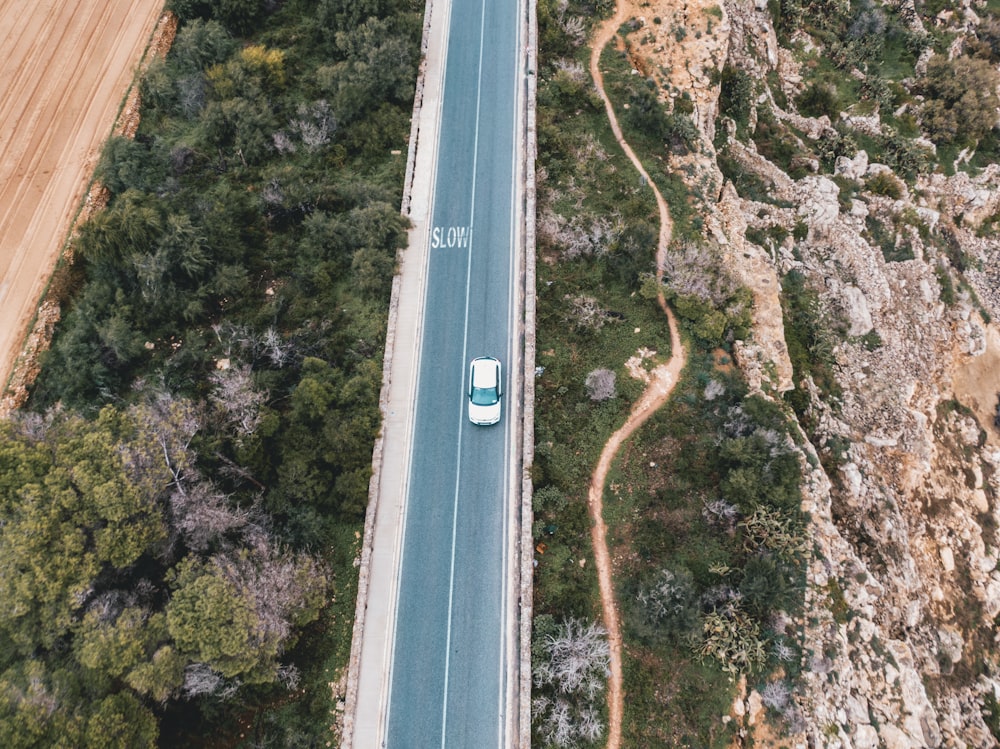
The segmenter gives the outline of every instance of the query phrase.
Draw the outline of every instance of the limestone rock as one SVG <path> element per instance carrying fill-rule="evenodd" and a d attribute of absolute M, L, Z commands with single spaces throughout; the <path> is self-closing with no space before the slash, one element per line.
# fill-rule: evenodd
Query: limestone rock
<path fill-rule="evenodd" d="M 1000 684 L 1000 656 L 993 619 L 1000 614 L 1000 431 L 993 424 L 1000 384 L 1000 328 L 986 320 L 1000 320 L 1000 239 L 982 228 L 1000 212 L 1000 164 L 974 172 L 943 170 L 907 182 L 864 150 L 840 152 L 832 176 L 819 163 L 795 162 L 794 180 L 730 120 L 719 123 L 728 157 L 767 191 L 767 199 L 743 194 L 722 176 L 715 154 L 718 87 L 711 83 L 728 63 L 761 84 L 750 104 L 750 131 L 768 114 L 787 127 L 804 154 L 846 129 L 867 136 L 887 133 L 887 114 L 846 111 L 834 131 L 828 118 L 806 118 L 794 108 L 805 78 L 799 55 L 780 47 L 764 0 L 726 0 L 708 36 L 708 0 L 696 0 L 679 6 L 653 3 L 643 15 L 662 14 L 663 20 L 630 35 L 631 50 L 641 57 L 642 40 L 652 34 L 664 57 L 647 72 L 666 90 L 691 92 L 695 125 L 703 137 L 696 153 L 669 155 L 670 165 L 704 201 L 704 234 L 725 248 L 725 262 L 754 294 L 752 329 L 747 340 L 733 342 L 734 359 L 753 389 L 771 397 L 793 385 L 784 327 L 779 281 L 795 270 L 816 295 L 822 354 L 837 388 L 797 372 L 809 402 L 806 440 L 799 446 L 803 468 L 802 509 L 808 513 L 814 557 L 807 561 L 806 616 L 801 621 L 804 666 L 793 696 L 804 725 L 802 735 L 783 742 L 790 746 L 897 749 L 997 747 L 982 714 L 983 697 Z M 732 713 L 747 723 L 760 709 L 759 694 L 743 689 Z M 912 0 L 894 5 L 916 39 L 927 33 Z M 796 47 L 822 57 L 825 42 L 800 29 L 792 34 Z M 973 6 L 965 0 L 947 23 L 976 24 Z M 884 173 L 899 186 L 882 196 L 870 178 Z M 683 41 L 667 37 L 677 25 L 689 29 Z M 760 247 L 746 237 L 785 237 Z M 918 58 L 916 76 L 925 71 L 929 53 Z M 912 103 L 895 117 L 917 113 Z M 838 591 L 836 616 L 830 598 Z"/>

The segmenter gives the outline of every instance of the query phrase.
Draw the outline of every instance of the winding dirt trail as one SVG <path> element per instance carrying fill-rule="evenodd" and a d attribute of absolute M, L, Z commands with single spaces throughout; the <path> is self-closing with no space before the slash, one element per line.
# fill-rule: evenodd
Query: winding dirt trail
<path fill-rule="evenodd" d="M 624 424 L 614 432 L 605 445 L 592 475 L 588 497 L 589 512 L 593 521 L 591 533 L 602 603 L 603 621 L 608 633 L 611 672 L 608 684 L 609 723 L 607 749 L 620 749 L 624 698 L 622 667 L 622 637 L 612 578 L 612 567 L 607 542 L 607 528 L 603 518 L 603 495 L 608 471 L 620 447 L 669 397 L 686 362 L 686 352 L 681 342 L 676 320 L 660 291 L 658 301 L 667 318 L 671 335 L 671 359 L 651 372 L 648 386 L 634 406 Z M 626 3 L 618 1 L 614 16 L 599 26 L 593 38 L 589 69 L 603 103 L 615 137 L 630 160 L 652 189 L 657 201 L 660 223 L 656 262 L 656 279 L 662 282 L 664 259 L 671 239 L 672 223 L 666 201 L 623 136 L 612 105 L 604 89 L 599 63 L 602 51 L 631 13 Z"/>

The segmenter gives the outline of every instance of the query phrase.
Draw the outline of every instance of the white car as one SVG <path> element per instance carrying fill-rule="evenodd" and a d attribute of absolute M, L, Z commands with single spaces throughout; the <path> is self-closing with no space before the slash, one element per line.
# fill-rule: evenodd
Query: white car
<path fill-rule="evenodd" d="M 500 361 L 492 357 L 479 357 L 472 360 L 470 367 L 468 398 L 469 396 L 468 415 L 471 422 L 478 425 L 491 425 L 499 422 L 501 415 L 501 402 L 502 390 L 501 379 L 502 371 Z"/>

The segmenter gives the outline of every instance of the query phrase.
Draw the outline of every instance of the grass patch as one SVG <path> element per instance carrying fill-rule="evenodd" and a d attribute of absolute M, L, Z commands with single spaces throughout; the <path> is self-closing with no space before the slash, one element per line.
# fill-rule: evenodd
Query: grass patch
<path fill-rule="evenodd" d="M 639 645 L 628 644 L 624 658 L 623 673 L 628 690 L 623 721 L 623 745 L 635 747 L 698 747 L 702 749 L 724 749 L 732 744 L 735 733 L 735 723 L 723 724 L 719 718 L 728 714 L 732 701 L 732 686 L 721 682 L 717 670 L 695 660 L 684 649 L 675 648 L 665 657 Z"/>
<path fill-rule="evenodd" d="M 668 114 L 656 98 L 650 84 L 639 76 L 634 75 L 626 57 L 609 45 L 600 57 L 606 93 L 615 107 L 624 136 L 635 152 L 640 155 L 644 167 L 669 204 L 674 228 L 673 237 L 700 237 L 701 221 L 696 209 L 703 197 L 684 184 L 680 176 L 669 171 L 669 164 L 662 154 L 666 148 L 677 153 L 684 153 L 695 144 L 696 130 L 688 115 L 680 112 Z"/>
<path fill-rule="evenodd" d="M 702 631 L 711 616 L 729 616 L 728 595 L 740 591 L 740 611 L 762 649 L 761 670 L 773 667 L 774 634 L 767 627 L 771 611 L 797 611 L 805 584 L 797 552 L 757 546 L 749 517 L 755 507 L 768 508 L 786 521 L 793 537 L 799 538 L 803 528 L 797 507 L 798 464 L 790 455 L 764 458 L 763 432 L 783 429 L 784 417 L 770 402 L 745 397 L 745 385 L 737 374 L 710 353 L 695 349 L 673 398 L 637 432 L 616 461 L 605 491 L 605 502 L 627 648 L 631 659 L 628 668 L 629 703 L 624 726 L 629 745 L 678 745 L 723 746 L 730 734 L 721 720 L 732 698 L 732 682 L 723 662 L 696 654 L 711 638 Z M 755 471 L 766 470 L 769 484 L 762 494 L 755 490 Z M 659 594 L 667 613 L 651 615 L 651 601 Z"/>

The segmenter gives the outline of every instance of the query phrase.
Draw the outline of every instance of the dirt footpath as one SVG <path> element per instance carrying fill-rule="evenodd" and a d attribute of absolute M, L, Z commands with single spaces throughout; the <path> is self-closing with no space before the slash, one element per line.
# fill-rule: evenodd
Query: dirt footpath
<path fill-rule="evenodd" d="M 0 387 L 7 380 L 16 354 L 86 189 L 89 179 L 162 8 L 163 0 L 34 0 L 0 0 L 0 207 Z"/>

